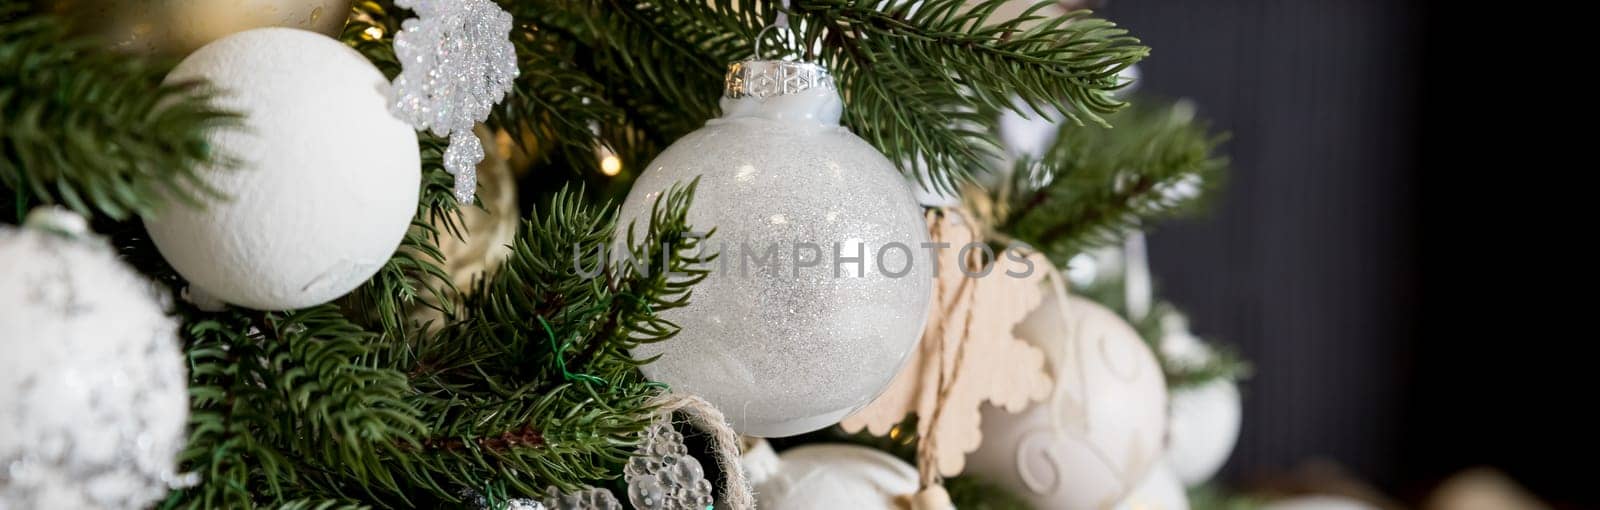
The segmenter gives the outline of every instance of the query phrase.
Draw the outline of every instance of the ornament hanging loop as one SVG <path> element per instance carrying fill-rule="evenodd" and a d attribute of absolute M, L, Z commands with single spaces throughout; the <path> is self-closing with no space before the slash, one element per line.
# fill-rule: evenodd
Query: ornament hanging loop
<path fill-rule="evenodd" d="M 774 29 L 779 29 L 787 31 L 792 38 L 793 32 L 789 25 L 787 11 L 790 6 L 790 0 L 780 0 L 780 7 L 777 11 L 773 23 L 764 26 L 756 35 L 753 42 L 753 52 L 751 60 L 762 60 L 761 46 L 767 32 Z"/>

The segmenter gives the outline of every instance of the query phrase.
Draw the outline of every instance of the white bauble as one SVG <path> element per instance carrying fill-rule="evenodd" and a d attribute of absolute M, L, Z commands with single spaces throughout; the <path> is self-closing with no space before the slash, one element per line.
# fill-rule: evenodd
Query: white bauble
<path fill-rule="evenodd" d="M 87 235 L 82 218 L 60 210 L 39 209 L 29 216 L 27 229 L 0 227 L 0 509 L 53 509 L 140 508 L 159 500 L 178 481 L 176 457 L 184 445 L 188 406 L 185 370 L 177 336 L 177 322 L 164 313 L 170 299 L 119 261 L 109 244 Z"/>
<path fill-rule="evenodd" d="M 896 498 L 915 494 L 919 487 L 918 473 L 915 468 L 900 459 L 881 451 L 862 446 L 839 444 L 816 444 L 789 449 L 779 456 L 776 470 L 755 487 L 758 508 L 764 510 L 854 509 L 859 510 L 894 510 L 902 508 L 896 504 Z"/>
<path fill-rule="evenodd" d="M 1189 503 L 1185 487 L 1171 468 L 1163 463 L 1158 463 L 1149 470 L 1142 482 L 1116 506 L 1114 510 L 1189 510 Z"/>
<path fill-rule="evenodd" d="M 1006 148 L 1009 155 L 1015 158 L 1025 157 L 1036 160 L 1046 152 L 1057 138 L 1063 115 L 1053 110 L 1042 112 L 1035 111 L 1018 99 L 1016 107 L 1024 109 L 1025 113 L 1007 109 L 1002 112 L 998 124 L 997 129 L 1002 145 Z"/>
<path fill-rule="evenodd" d="M 263 310 L 296 309 L 324 303 L 349 292 L 373 275 L 394 253 L 416 212 L 421 163 L 414 129 L 388 112 L 389 83 L 369 61 L 343 43 L 315 33 L 283 27 L 245 31 L 216 41 L 185 58 L 167 77 L 168 82 L 202 78 L 226 91 L 218 100 L 218 106 L 245 114 L 241 127 L 216 129 L 207 136 L 216 151 L 243 161 L 239 169 L 209 169 L 203 176 L 211 186 L 229 195 L 227 200 L 212 200 L 205 208 L 173 205 L 144 220 L 163 257 L 193 286 L 227 303 Z"/>
<path fill-rule="evenodd" d="M 1053 293 L 1017 329 L 1017 333 L 1046 352 L 1057 387 L 1049 400 L 1016 415 L 986 405 L 982 421 L 983 444 L 967 458 L 968 472 L 1002 484 L 1041 510 L 1106 508 L 1118 502 L 1136 486 L 1160 457 L 1166 425 L 1166 388 L 1160 366 L 1137 332 L 1113 311 L 1081 297 L 1069 296 L 1063 313 L 1059 296 Z"/>
<path fill-rule="evenodd" d="M 927 315 L 932 285 L 931 264 L 921 244 L 928 240 L 926 223 L 903 178 L 880 152 L 838 124 L 843 106 L 825 73 L 815 65 L 765 61 L 736 64 L 739 78 L 728 82 L 756 89 L 783 69 L 789 83 L 770 95 L 737 92 L 722 100 L 724 115 L 673 144 L 645 169 L 623 205 L 620 219 L 636 223 L 635 239 L 642 238 L 653 204 L 669 187 L 700 179 L 687 220 L 699 231 L 716 230 L 705 251 L 722 253 L 710 276 L 694 287 L 688 306 L 661 314 L 683 329 L 672 341 L 644 344 L 632 352 L 638 358 L 661 356 L 642 370 L 651 379 L 669 384 L 673 390 L 702 396 L 722 411 L 740 434 L 766 437 L 787 436 L 824 428 L 867 404 L 886 387 L 919 339 Z M 769 247 L 774 250 L 770 265 L 744 259 L 761 259 Z M 842 260 L 865 252 L 864 263 Z"/>
<path fill-rule="evenodd" d="M 1171 398 L 1166 461 L 1185 485 L 1194 486 L 1209 480 L 1225 463 L 1232 451 L 1239 436 L 1242 412 L 1239 389 L 1232 380 L 1218 379 L 1193 387 L 1179 388 L 1172 391 Z"/>

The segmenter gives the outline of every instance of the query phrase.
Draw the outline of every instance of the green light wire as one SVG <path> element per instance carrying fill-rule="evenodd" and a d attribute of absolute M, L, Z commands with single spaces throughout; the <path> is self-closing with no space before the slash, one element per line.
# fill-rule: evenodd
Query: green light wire
<path fill-rule="evenodd" d="M 541 316 L 536 318 L 546 332 L 550 340 L 557 366 L 566 381 L 582 381 L 601 384 L 607 384 L 605 380 L 598 377 L 587 374 L 579 373 L 573 373 L 568 371 L 564 357 L 564 353 L 570 345 L 570 342 L 558 344 L 558 341 L 552 328 L 544 318 Z"/>

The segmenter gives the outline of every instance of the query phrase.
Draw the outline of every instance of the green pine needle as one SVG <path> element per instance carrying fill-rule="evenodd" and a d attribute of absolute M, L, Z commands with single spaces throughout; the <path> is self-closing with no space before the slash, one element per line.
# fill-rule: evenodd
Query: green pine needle
<path fill-rule="evenodd" d="M 1228 162 L 1216 153 L 1224 137 L 1211 133 L 1205 123 L 1195 119 L 1190 108 L 1181 105 L 1143 106 L 1109 117 L 1118 127 L 1063 125 L 1053 146 L 1037 161 L 1022 161 L 1012 173 L 1009 184 L 996 196 L 1004 208 L 1000 230 L 1045 252 L 1059 266 L 1064 267 L 1071 257 L 1087 249 L 1117 242 L 1128 232 L 1152 225 L 1155 220 L 1177 216 L 1197 209 L 1209 191 L 1217 187 Z"/>
<path fill-rule="evenodd" d="M 67 35 L 65 22 L 49 15 L 23 16 L 0 23 L 0 183 L 7 191 L 0 201 L 11 201 L 19 211 L 34 203 L 61 204 L 87 216 L 96 214 L 118 220 L 149 213 L 173 198 L 190 204 L 222 195 L 205 184 L 199 173 L 229 166 L 227 155 L 215 154 L 204 135 L 208 130 L 237 121 L 235 116 L 207 105 L 213 94 L 200 82 L 161 84 L 170 67 L 170 62 L 113 53 L 97 40 Z"/>

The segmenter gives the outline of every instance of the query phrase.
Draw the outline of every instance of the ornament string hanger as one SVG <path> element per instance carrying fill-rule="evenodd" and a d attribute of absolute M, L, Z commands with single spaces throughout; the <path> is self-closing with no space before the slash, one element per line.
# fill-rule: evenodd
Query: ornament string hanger
<path fill-rule="evenodd" d="M 793 31 L 790 27 L 787 12 L 790 6 L 790 0 L 780 0 L 779 4 L 780 8 L 776 11 L 775 17 L 773 22 L 763 27 L 756 35 L 753 42 L 753 53 L 750 60 L 755 61 L 764 60 L 761 50 L 762 43 L 768 31 L 776 29 L 781 30 L 788 34 L 792 39 Z"/>

